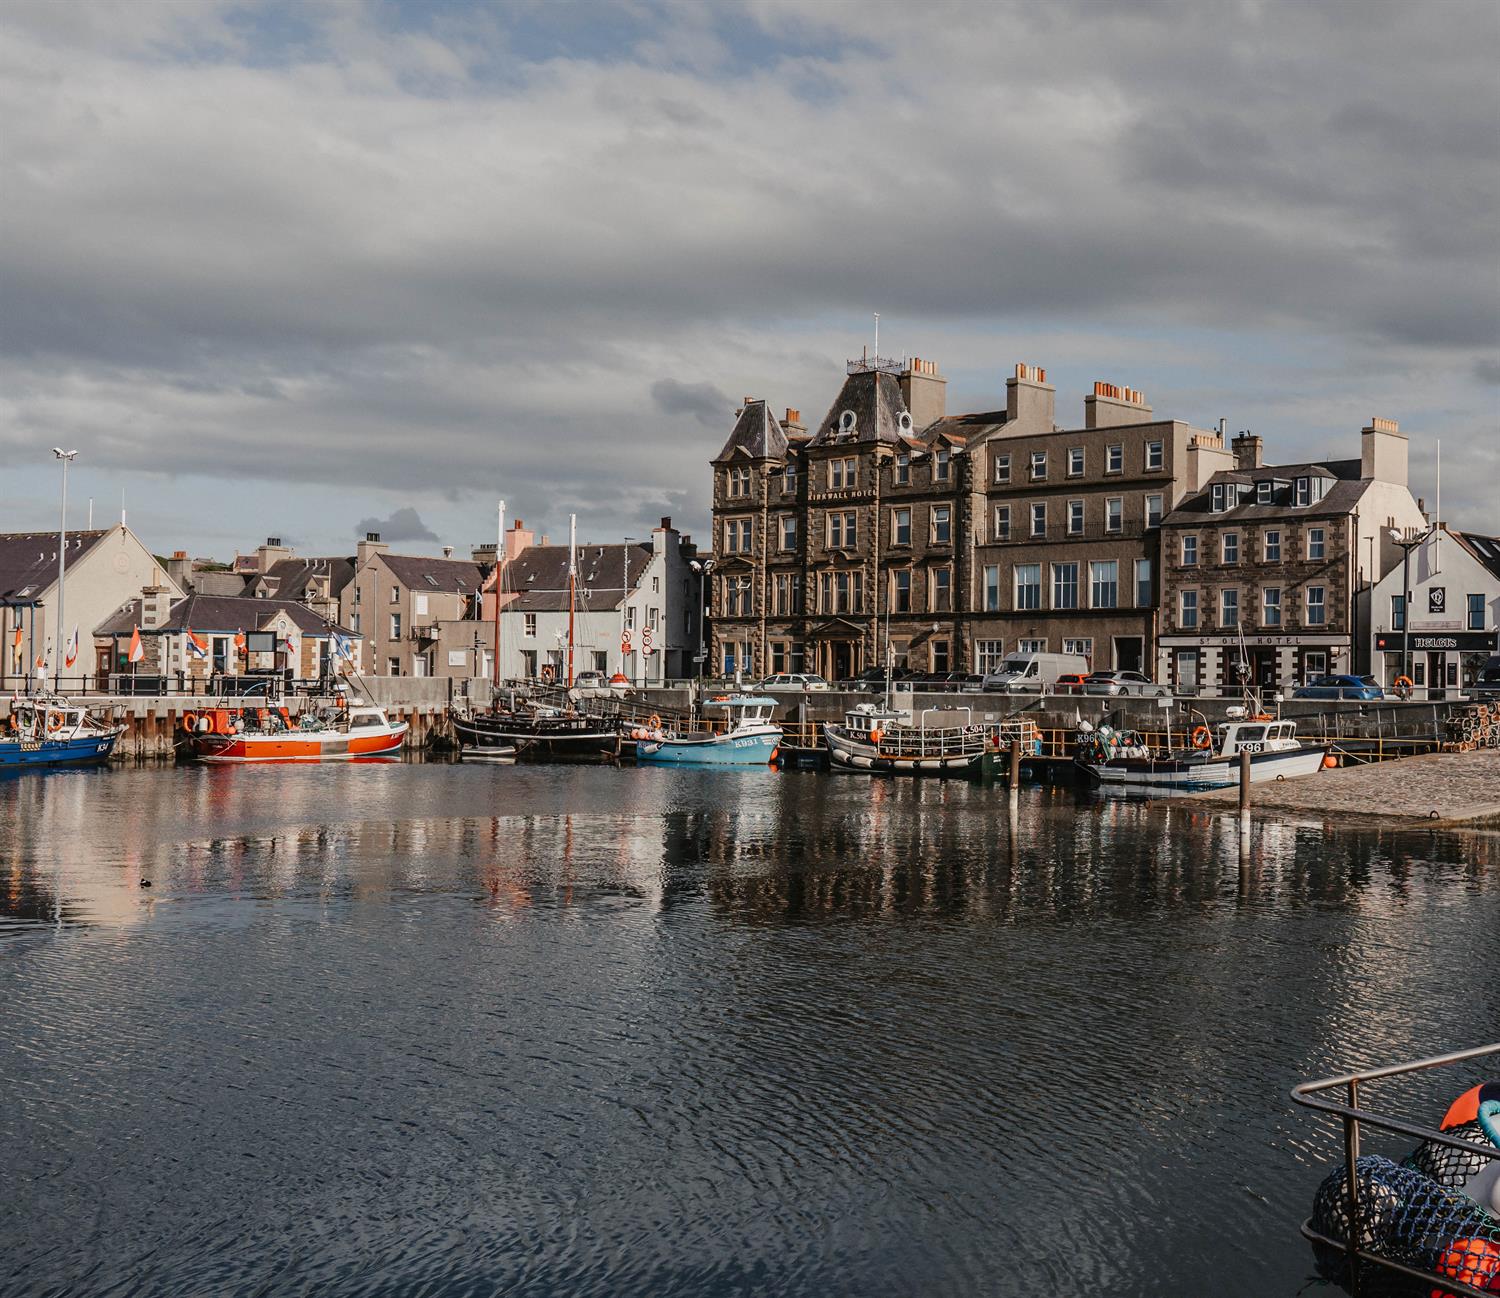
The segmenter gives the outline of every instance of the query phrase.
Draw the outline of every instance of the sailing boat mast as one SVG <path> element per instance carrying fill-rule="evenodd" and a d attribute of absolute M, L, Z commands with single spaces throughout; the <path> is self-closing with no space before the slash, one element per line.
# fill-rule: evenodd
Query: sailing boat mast
<path fill-rule="evenodd" d="M 567 688 L 571 690 L 574 684 L 574 656 L 575 634 L 576 592 L 576 514 L 571 514 L 570 519 L 569 560 L 568 571 L 569 609 L 566 678 Z"/>
<path fill-rule="evenodd" d="M 501 678 L 500 654 L 501 648 L 501 609 L 502 575 L 505 558 L 505 520 L 506 504 L 502 499 L 498 504 L 498 521 L 495 575 L 494 638 L 492 669 L 493 687 L 498 690 Z"/>

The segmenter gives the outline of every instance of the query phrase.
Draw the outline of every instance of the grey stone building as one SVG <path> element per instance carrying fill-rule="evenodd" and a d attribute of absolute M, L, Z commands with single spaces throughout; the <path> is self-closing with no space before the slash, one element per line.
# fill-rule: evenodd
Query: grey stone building
<path fill-rule="evenodd" d="M 1156 635 L 1158 531 L 1162 517 L 1217 470 L 1233 464 L 1219 433 L 1155 418 L 1139 393 L 1099 383 L 1084 402 L 1084 426 L 1066 431 L 1055 424 L 1054 392 L 1040 369 L 1020 364 L 1008 382 L 1004 409 L 950 416 L 945 412 L 945 382 L 933 361 L 849 361 L 843 388 L 811 435 L 794 409 L 778 421 L 764 400 L 747 400 L 714 467 L 715 558 L 711 668 L 724 674 L 808 670 L 837 680 L 883 664 L 887 641 L 897 665 L 916 670 L 985 670 L 1015 648 L 1083 652 L 1096 667 L 1151 667 Z"/>
<path fill-rule="evenodd" d="M 903 363 L 868 357 L 847 363 L 845 383 L 814 433 L 809 434 L 794 408 L 778 421 L 764 400 L 746 399 L 728 441 L 713 462 L 715 554 L 711 602 L 713 617 L 709 670 L 726 675 L 808 670 L 840 680 L 884 663 L 887 640 L 898 664 L 937 671 L 959 666 L 961 594 L 966 582 L 964 439 L 960 430 L 940 428 L 945 384 L 933 362 L 916 359 Z"/>
<path fill-rule="evenodd" d="M 1245 682 L 1262 687 L 1284 686 L 1327 672 L 1351 672 L 1364 669 L 1356 620 L 1361 592 L 1399 561 L 1400 550 L 1389 533 L 1420 533 L 1427 522 L 1407 486 L 1407 441 L 1393 421 L 1376 419 L 1362 430 L 1360 458 L 1266 466 L 1260 438 L 1245 433 L 1233 439 L 1234 467 L 1216 473 L 1163 521 L 1163 624 L 1156 670 L 1159 679 L 1184 692 L 1231 693 Z"/>
<path fill-rule="evenodd" d="M 1220 434 L 1175 420 L 1155 420 L 1141 392 L 1100 382 L 1085 399 L 1083 426 L 1065 429 L 1055 424 L 1055 391 L 1039 367 L 1019 364 L 1007 383 L 1005 409 L 940 421 L 936 428 L 967 434 L 974 554 L 966 626 L 966 658 L 979 672 L 991 668 L 1006 652 L 1020 651 L 1080 653 L 1095 669 L 1151 670 L 1157 631 L 1159 537 L 1162 520 L 1186 495 L 1231 461 Z"/>

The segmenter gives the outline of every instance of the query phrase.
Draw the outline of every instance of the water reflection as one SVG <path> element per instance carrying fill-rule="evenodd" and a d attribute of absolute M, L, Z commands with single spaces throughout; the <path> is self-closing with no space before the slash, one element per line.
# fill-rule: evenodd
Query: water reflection
<path fill-rule="evenodd" d="M 1493 1035 L 1500 1020 L 1500 837 L 1258 821 L 1247 844 L 1234 816 L 1027 789 L 1014 808 L 1001 788 L 754 773 L 391 766 L 377 769 L 149 770 L 0 785 L 0 1035 L 7 1084 L 0 1194 L 21 1208 L 0 1224 L 7 1292 L 524 1293 L 1158 1292 L 1292 1295 L 1309 1269 L 1294 1229 L 1335 1145 L 1329 1133 L 1288 1113 L 1285 1088 L 1301 1077 Z"/>

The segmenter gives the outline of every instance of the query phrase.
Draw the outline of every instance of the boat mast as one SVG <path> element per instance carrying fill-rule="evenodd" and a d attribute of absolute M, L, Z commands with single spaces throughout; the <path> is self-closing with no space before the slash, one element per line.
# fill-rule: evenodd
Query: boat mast
<path fill-rule="evenodd" d="M 498 527 L 494 589 L 495 595 L 494 618 L 494 639 L 492 669 L 492 685 L 498 691 L 501 678 L 500 671 L 501 629 L 501 580 L 505 555 L 505 501 L 498 501 Z"/>
<path fill-rule="evenodd" d="M 569 608 L 566 676 L 567 689 L 572 690 L 574 682 L 574 655 L 576 599 L 576 514 L 571 514 L 570 519 L 569 560 L 568 571 L 569 595 Z"/>

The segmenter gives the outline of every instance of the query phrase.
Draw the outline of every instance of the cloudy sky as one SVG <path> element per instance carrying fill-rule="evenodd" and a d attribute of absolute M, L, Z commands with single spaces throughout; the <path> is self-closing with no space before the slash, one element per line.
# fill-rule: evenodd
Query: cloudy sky
<path fill-rule="evenodd" d="M 1058 386 L 1059 421 L 1081 424 L 1083 392 L 1098 378 L 1142 388 L 1159 415 L 1262 433 L 1272 459 L 1358 455 L 1358 430 L 1373 414 L 1396 418 L 1412 437 L 1414 490 L 1433 501 L 1439 438 L 1446 518 L 1500 532 L 1500 236 L 1500 7 L 1493 0 L 1322 4 L 1050 1 L 1032 6 L 825 0 L 613 0 L 609 3 L 352 0 L 3 0 L 0 52 L 0 530 L 56 525 L 56 444 L 81 450 L 70 485 L 71 522 L 117 517 L 123 493 L 132 525 L 153 548 L 226 556 L 277 533 L 307 552 L 347 552 L 356 533 L 375 525 L 407 549 L 465 546 L 492 536 L 495 500 L 558 536 L 574 510 L 588 539 L 640 535 L 664 512 L 695 532 L 706 519 L 707 467 L 746 394 L 820 418 L 880 312 L 882 353 L 934 357 L 949 380 L 949 410 L 993 407 L 1016 360 L 1045 366 Z"/>

